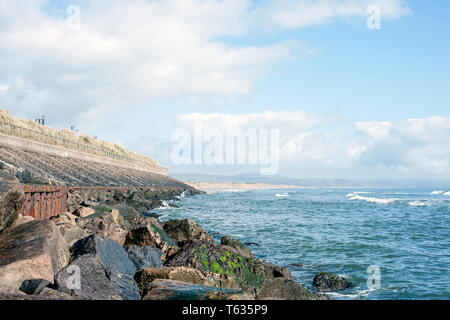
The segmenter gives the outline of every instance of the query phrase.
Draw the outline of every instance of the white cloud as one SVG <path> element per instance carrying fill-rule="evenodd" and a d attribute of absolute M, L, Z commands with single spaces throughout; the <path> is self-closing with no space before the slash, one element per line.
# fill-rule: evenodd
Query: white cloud
<path fill-rule="evenodd" d="M 336 19 L 343 19 L 351 17 L 363 18 L 367 16 L 367 8 L 372 5 L 380 6 L 382 18 L 386 18 L 391 19 L 400 17 L 404 15 L 411 14 L 411 10 L 405 0 L 309 0 L 277 0 L 279 1 L 269 2 L 265 8 L 259 9 L 261 15 L 265 17 L 267 21 L 273 25 L 290 29 L 314 25 L 318 25 L 332 21 Z"/>
<path fill-rule="evenodd" d="M 378 122 L 365 122 L 347 123 L 348 130 L 354 125 L 354 134 L 332 133 L 331 127 L 337 123 L 339 119 L 305 111 L 278 111 L 272 112 L 233 115 L 229 114 L 185 114 L 177 117 L 177 124 L 182 128 L 193 129 L 195 123 L 201 122 L 203 129 L 214 129 L 223 131 L 231 129 L 280 129 L 280 165 L 305 170 L 312 167 L 326 170 L 333 168 L 335 173 L 344 172 L 351 172 L 352 176 L 357 178 L 359 173 L 373 172 L 371 177 L 380 177 L 391 178 L 400 177 L 404 178 L 413 177 L 450 177 L 450 118 L 440 117 L 432 117 L 424 119 L 411 119 L 393 122 L 384 121 Z M 322 175 L 319 170 L 317 176 Z"/>
<path fill-rule="evenodd" d="M 338 1 L 288 1 L 256 2 L 249 0 L 163 0 L 159 1 L 137 0 L 122 1 L 116 0 L 81 0 L 81 30 L 76 31 L 67 27 L 66 20 L 68 16 L 66 9 L 55 7 L 51 1 L 39 0 L 0 0 L 0 83 L 21 79 L 25 85 L 21 88 L 17 86 L 0 94 L 0 105 L 23 113 L 38 112 L 46 110 L 62 123 L 69 118 L 97 123 L 103 119 L 98 116 L 98 108 L 111 110 L 102 114 L 119 114 L 133 108 L 147 107 L 158 99 L 170 99 L 174 101 L 200 101 L 207 99 L 213 103 L 224 103 L 251 92 L 254 84 L 277 60 L 310 51 L 292 41 L 281 41 L 263 45 L 246 45 L 232 46 L 221 40 L 223 36 L 249 37 L 254 31 L 267 30 L 267 18 L 275 24 L 274 29 L 301 27 L 332 20 L 337 17 L 353 15 L 366 5 L 366 0 Z M 407 11 L 402 9 L 404 1 L 387 1 L 373 0 L 382 5 L 389 17 L 399 17 Z"/>

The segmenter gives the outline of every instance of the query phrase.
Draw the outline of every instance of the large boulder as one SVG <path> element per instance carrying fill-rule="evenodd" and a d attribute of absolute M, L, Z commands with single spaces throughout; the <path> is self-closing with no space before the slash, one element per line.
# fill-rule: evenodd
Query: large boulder
<path fill-rule="evenodd" d="M 164 256 L 163 252 L 159 249 L 154 247 L 147 246 L 141 247 L 134 245 L 132 245 L 124 248 L 127 253 L 129 258 L 134 264 L 137 270 L 148 268 L 161 268 L 163 265 L 162 257 Z"/>
<path fill-rule="evenodd" d="M 157 247 L 167 254 L 171 248 L 175 245 L 171 238 L 160 228 L 156 224 L 151 223 L 139 226 L 130 230 L 126 237 L 124 246 L 129 246 L 134 245 L 142 247 L 147 246 Z"/>
<path fill-rule="evenodd" d="M 211 235 L 207 232 L 199 225 L 193 221 L 189 219 L 179 220 L 176 219 L 165 222 L 163 226 L 165 231 L 171 239 L 178 243 L 179 246 L 183 246 L 187 241 L 191 241 L 195 240 L 204 241 L 208 242 L 215 243 L 215 242 Z"/>
<path fill-rule="evenodd" d="M 140 299 L 139 291 L 133 277 L 136 270 L 135 266 L 128 258 L 128 256 L 124 249 L 114 241 L 102 235 L 91 235 L 75 243 L 71 250 L 72 257 L 69 265 L 57 273 L 54 280 L 55 286 L 57 290 L 78 298 L 98 300 L 113 300 L 118 299 L 135 300 Z M 79 270 L 80 281 L 79 286 L 74 285 L 74 274 Z"/>
<path fill-rule="evenodd" d="M 256 299 L 259 300 L 317 300 L 328 299 L 325 296 L 314 293 L 306 288 L 300 284 L 291 279 L 283 278 L 273 278 L 265 281 L 256 291 Z"/>
<path fill-rule="evenodd" d="M 335 291 L 343 290 L 352 286 L 352 284 L 346 279 L 342 277 L 326 272 L 320 272 L 314 277 L 313 282 L 313 287 L 318 291 L 324 292 Z"/>
<path fill-rule="evenodd" d="M 262 263 L 258 260 L 253 258 L 245 258 L 232 251 L 228 250 L 226 247 L 222 247 L 207 241 L 193 241 L 188 243 L 176 253 L 169 257 L 164 266 L 171 267 L 177 267 L 184 266 L 198 269 L 205 272 L 215 273 L 221 275 L 227 275 L 234 279 L 239 286 L 245 290 L 251 290 L 261 284 L 266 277 Z"/>
<path fill-rule="evenodd" d="M 0 289 L 9 292 L 18 292 L 20 287 L 25 280 L 32 279 L 44 279 L 49 281 L 53 281 L 54 274 L 66 265 L 68 253 L 66 249 L 66 245 L 57 227 L 51 221 L 32 221 L 7 230 L 0 235 Z"/>
<path fill-rule="evenodd" d="M 156 279 L 151 283 L 146 294 L 143 298 L 143 300 L 221 300 L 226 299 L 235 293 L 230 290 L 222 290 L 218 288 L 199 285 L 173 280 Z"/>
<path fill-rule="evenodd" d="M 184 267 L 166 267 L 162 268 L 148 268 L 137 271 L 134 276 L 142 296 L 145 296 L 151 286 L 151 283 L 157 279 L 174 280 L 197 285 L 230 289 L 238 289 L 236 282 L 232 278 L 227 275 L 222 275 L 205 272 L 196 269 Z"/>
<path fill-rule="evenodd" d="M 129 224 L 125 222 L 124 218 L 120 214 L 118 210 L 114 209 L 110 212 L 105 212 L 99 216 L 83 218 L 78 221 L 77 226 L 84 230 L 89 234 L 100 234 L 110 238 L 115 241 L 121 246 L 123 246 L 125 242 L 125 239 L 129 231 Z"/>
<path fill-rule="evenodd" d="M 21 210 L 24 199 L 24 194 L 20 184 L 16 177 L 7 170 L 0 170 L 0 233 L 10 226 L 18 219 L 20 210 Z"/>
<path fill-rule="evenodd" d="M 253 255 L 251 251 L 244 243 L 239 240 L 235 239 L 230 236 L 224 236 L 221 240 L 221 244 L 232 248 L 236 250 L 238 254 L 245 258 L 249 258 L 253 257 Z"/>

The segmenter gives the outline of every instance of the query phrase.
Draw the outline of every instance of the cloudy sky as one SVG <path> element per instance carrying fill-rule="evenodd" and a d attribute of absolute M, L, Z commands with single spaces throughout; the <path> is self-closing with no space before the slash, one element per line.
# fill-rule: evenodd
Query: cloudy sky
<path fill-rule="evenodd" d="M 280 174 L 296 177 L 361 178 L 450 178 L 450 43 L 447 39 L 450 28 L 450 5 L 449 1 L 394 0 L 116 0 L 47 1 L 43 0 L 0 0 L 0 108 L 8 109 L 14 116 L 31 119 L 45 114 L 48 124 L 56 128 L 75 126 L 81 131 L 152 156 L 174 173 L 206 173 L 229 174 L 260 171 L 258 166 L 220 165 L 175 165 L 170 158 L 172 133 L 178 128 L 188 128 L 200 118 L 206 128 L 225 129 L 280 129 Z M 366 11 L 375 5 L 381 11 L 381 29 L 368 29 L 374 11 Z"/>

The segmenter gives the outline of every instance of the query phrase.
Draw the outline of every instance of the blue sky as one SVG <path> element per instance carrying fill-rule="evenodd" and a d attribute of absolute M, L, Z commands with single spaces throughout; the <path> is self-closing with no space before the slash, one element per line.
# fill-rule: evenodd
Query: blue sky
<path fill-rule="evenodd" d="M 431 177 L 450 178 L 450 72 L 448 31 L 450 27 L 450 5 L 449 1 L 353 0 L 214 1 L 187 0 L 182 2 L 171 0 L 153 1 L 133 0 L 126 3 L 118 1 L 0 1 L 0 106 L 18 117 L 32 118 L 44 113 L 52 126 L 59 128 L 75 125 L 81 130 L 154 157 L 173 172 L 239 173 L 258 170 L 258 166 L 205 165 L 179 166 L 173 164 L 169 156 L 173 143 L 169 140 L 174 129 L 191 126 L 183 115 L 200 114 L 217 116 L 206 120 L 205 126 L 226 129 L 231 121 L 240 120 L 240 129 L 280 129 L 280 174 L 300 177 L 382 177 L 414 178 Z M 364 11 L 371 3 L 381 7 L 381 30 L 369 30 L 366 25 L 368 14 Z M 67 29 L 68 5 L 78 5 L 81 13 L 80 30 Z M 274 112 L 270 118 L 263 112 Z M 259 124 L 254 123 L 255 114 Z"/>

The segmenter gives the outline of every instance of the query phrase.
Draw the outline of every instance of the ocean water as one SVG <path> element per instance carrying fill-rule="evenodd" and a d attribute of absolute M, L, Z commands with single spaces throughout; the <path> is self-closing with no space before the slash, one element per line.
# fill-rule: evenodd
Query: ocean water
<path fill-rule="evenodd" d="M 207 194 L 181 199 L 179 209 L 166 208 L 157 210 L 162 214 L 161 220 L 176 218 L 189 218 L 200 224 L 218 240 L 224 235 L 230 235 L 248 243 L 256 257 L 284 266 L 289 266 L 295 280 L 312 289 L 313 276 L 320 271 L 331 272 L 345 277 L 355 285 L 351 288 L 330 294 L 334 299 L 450 299 L 450 190 L 428 189 L 390 189 L 301 188 L 295 189 L 234 191 L 212 191 Z M 368 266 L 380 267 L 380 287 L 369 289 L 367 281 L 372 272 L 368 272 Z"/>

